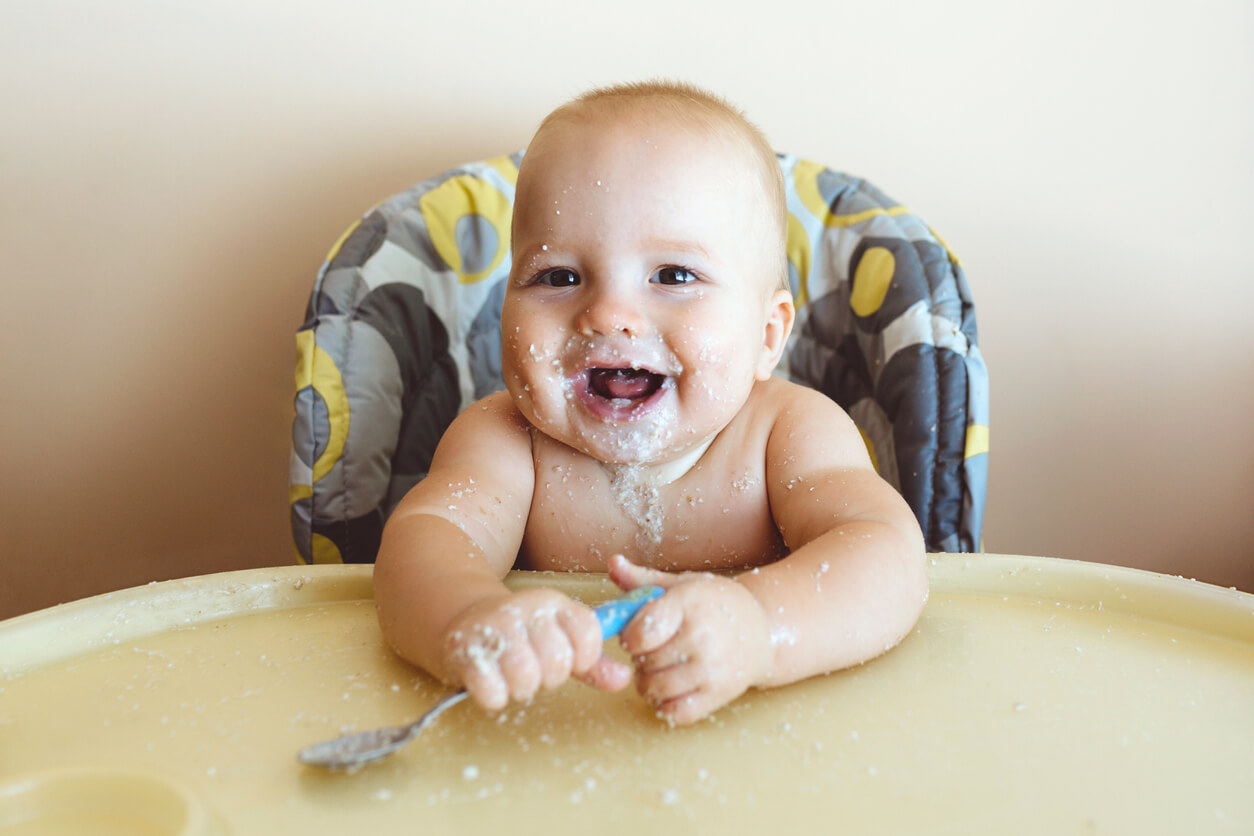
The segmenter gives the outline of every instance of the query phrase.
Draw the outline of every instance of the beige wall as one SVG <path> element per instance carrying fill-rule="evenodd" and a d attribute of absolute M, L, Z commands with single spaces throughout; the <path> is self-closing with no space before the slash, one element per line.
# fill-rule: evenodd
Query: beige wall
<path fill-rule="evenodd" d="M 986 548 L 1130 564 L 1254 590 L 1254 345 L 1249 324 L 1254 303 L 1254 56 L 1254 7 L 1244 2 L 842 3 L 818 0 L 762 6 L 724 0 L 639 0 L 631 4 L 381 2 L 66 0 L 54 4 L 6 3 L 0 28 L 0 388 L 0 616 L 156 579 L 291 561 L 285 494 L 295 330 L 312 278 L 327 247 L 359 212 L 392 192 L 451 165 L 521 147 L 541 114 L 585 85 L 660 75 L 689 78 L 739 100 L 778 146 L 865 176 L 927 218 L 962 256 L 972 281 L 993 389 L 993 434 Z"/>

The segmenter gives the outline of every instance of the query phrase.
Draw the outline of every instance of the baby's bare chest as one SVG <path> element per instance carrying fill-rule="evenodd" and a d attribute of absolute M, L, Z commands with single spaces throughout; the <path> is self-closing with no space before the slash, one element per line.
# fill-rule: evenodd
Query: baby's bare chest
<path fill-rule="evenodd" d="M 626 466 L 614 467 L 559 452 L 555 455 L 537 456 L 535 489 L 519 562 L 525 568 L 576 571 L 602 571 L 609 556 L 619 552 L 638 563 L 675 571 L 720 570 L 760 565 L 780 558 L 784 546 L 769 511 L 763 463 L 750 460 L 704 460 L 673 483 L 661 484 L 650 480 L 645 469 Z"/>

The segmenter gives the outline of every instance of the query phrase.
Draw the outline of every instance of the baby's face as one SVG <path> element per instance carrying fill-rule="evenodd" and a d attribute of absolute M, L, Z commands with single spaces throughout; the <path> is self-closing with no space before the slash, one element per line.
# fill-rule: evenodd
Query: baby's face
<path fill-rule="evenodd" d="M 670 119 L 655 118 L 640 126 L 618 120 L 608 125 L 569 120 L 547 127 L 525 156 L 516 193 L 512 269 L 502 315 L 504 377 L 516 405 L 532 425 L 553 438 L 602 461 L 619 464 L 659 464 L 698 454 L 743 406 L 755 380 L 768 377 L 779 353 L 770 343 L 769 312 L 788 296 L 777 289 L 779 235 L 748 151 L 727 140 L 713 139 Z"/>

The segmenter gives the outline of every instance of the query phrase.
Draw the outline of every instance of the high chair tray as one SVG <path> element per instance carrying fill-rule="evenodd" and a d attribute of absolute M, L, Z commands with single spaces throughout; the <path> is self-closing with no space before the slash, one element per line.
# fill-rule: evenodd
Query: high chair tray
<path fill-rule="evenodd" d="M 751 692 L 695 727 L 669 729 L 632 690 L 608 695 L 574 682 L 493 717 L 468 704 L 451 711 L 406 749 L 356 773 L 328 773 L 299 765 L 297 750 L 346 731 L 399 723 L 418 716 L 447 690 L 388 651 L 377 628 L 367 565 L 260 569 L 172 581 L 103 595 L 0 622 L 0 825 L 53 833 L 61 819 L 103 828 L 148 815 L 143 833 L 571 832 L 592 822 L 598 832 L 849 833 L 1249 833 L 1254 815 L 1254 595 L 1146 572 L 1049 558 L 938 555 L 931 557 L 932 596 L 916 629 L 897 649 L 865 665 L 776 690 Z M 593 604 L 616 594 L 605 576 L 513 573 L 513 585 L 551 584 Z"/>

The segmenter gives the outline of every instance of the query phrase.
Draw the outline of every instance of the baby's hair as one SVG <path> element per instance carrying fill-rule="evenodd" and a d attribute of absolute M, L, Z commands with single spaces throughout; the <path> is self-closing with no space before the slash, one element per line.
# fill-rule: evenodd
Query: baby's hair
<path fill-rule="evenodd" d="M 686 82 L 661 80 L 617 84 L 591 89 L 550 113 L 540 125 L 537 135 L 552 123 L 576 116 L 583 107 L 612 107 L 616 105 L 647 105 L 665 114 L 690 121 L 711 132 L 730 132 L 731 137 L 746 143 L 757 163 L 760 185 L 772 208 L 772 219 L 779 234 L 780 246 L 779 287 L 790 290 L 785 247 L 787 214 L 784 182 L 776 154 L 763 132 L 746 117 L 743 111 L 718 95 Z"/>

